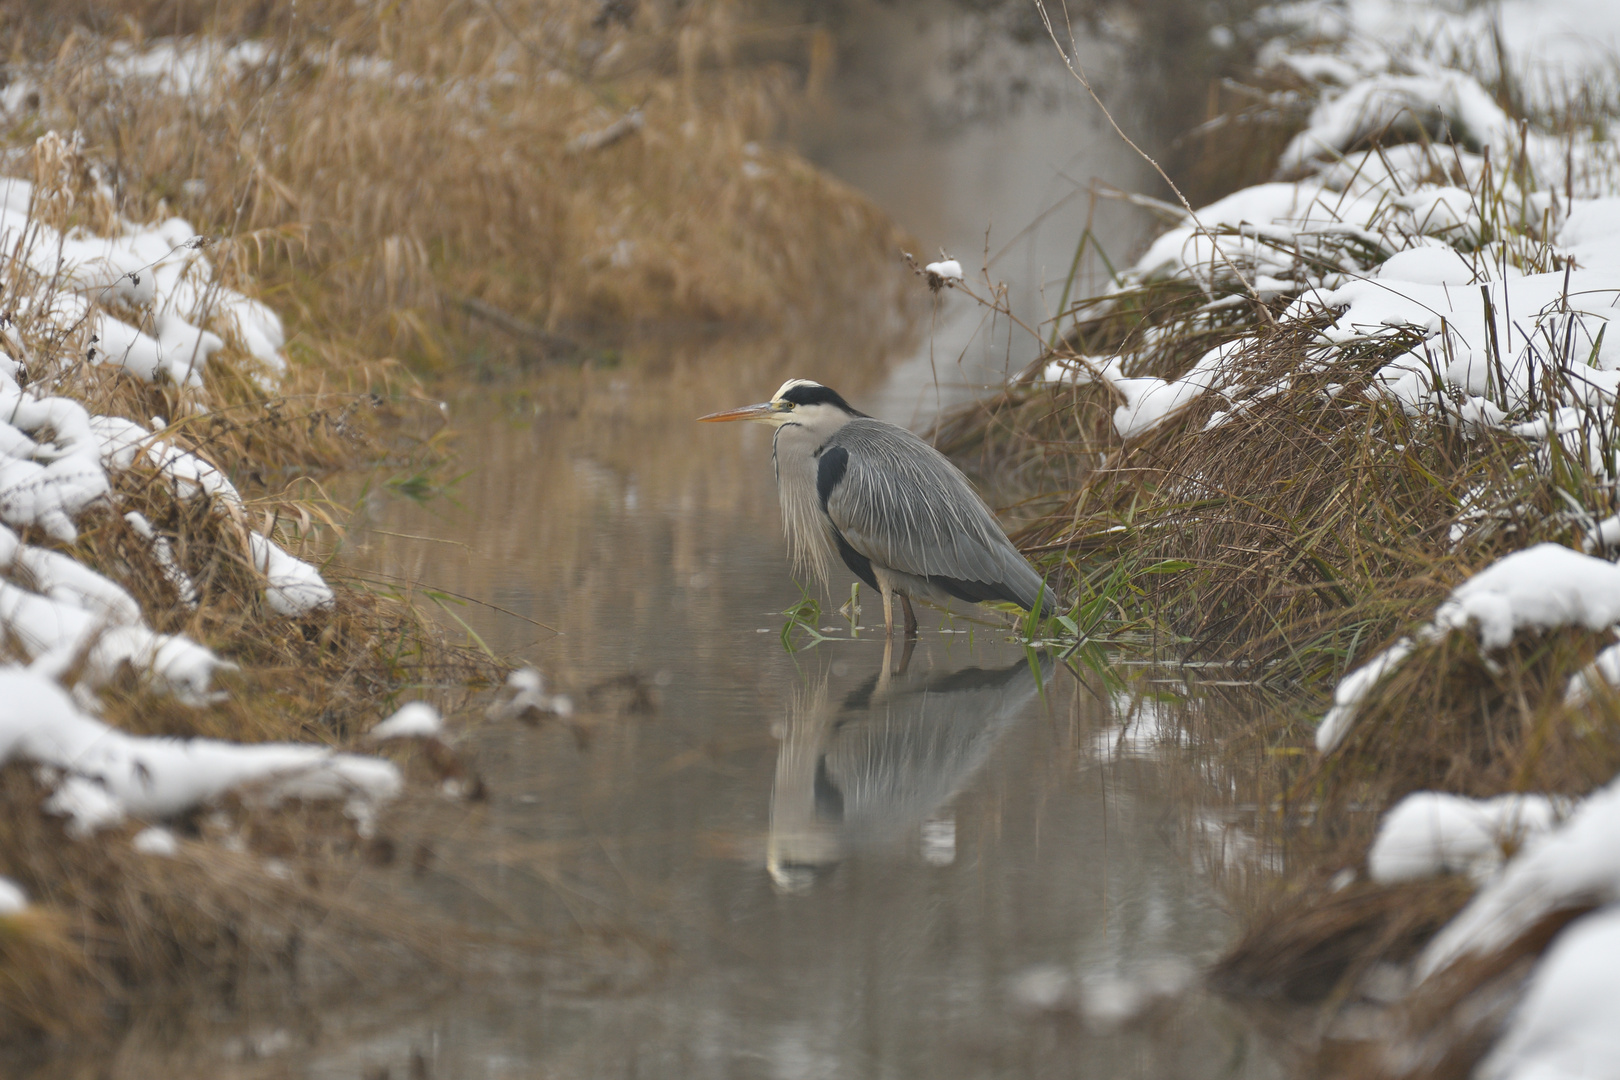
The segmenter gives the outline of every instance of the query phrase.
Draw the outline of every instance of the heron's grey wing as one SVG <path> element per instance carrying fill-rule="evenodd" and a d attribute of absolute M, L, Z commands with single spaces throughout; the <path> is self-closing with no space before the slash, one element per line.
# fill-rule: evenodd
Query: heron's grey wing
<path fill-rule="evenodd" d="M 1008 600 L 1030 609 L 1041 594 L 1042 580 L 1006 537 L 990 510 L 973 490 L 963 475 L 940 453 L 907 430 L 864 417 L 844 425 L 822 448 L 818 493 L 835 528 L 853 550 L 874 563 L 929 580 L 952 595 L 967 601 Z"/>

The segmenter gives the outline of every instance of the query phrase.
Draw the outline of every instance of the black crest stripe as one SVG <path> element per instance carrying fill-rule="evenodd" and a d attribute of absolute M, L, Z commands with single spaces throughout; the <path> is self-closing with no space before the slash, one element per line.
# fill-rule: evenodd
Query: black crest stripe
<path fill-rule="evenodd" d="M 789 387 L 781 393 L 780 399 L 801 406 L 820 404 L 832 405 L 854 417 L 866 416 L 851 407 L 835 390 L 818 384 L 806 383 Z"/>

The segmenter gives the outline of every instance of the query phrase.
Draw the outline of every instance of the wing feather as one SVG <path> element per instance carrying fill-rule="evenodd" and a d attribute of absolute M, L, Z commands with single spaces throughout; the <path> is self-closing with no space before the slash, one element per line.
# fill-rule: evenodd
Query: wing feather
<path fill-rule="evenodd" d="M 943 455 L 909 431 L 868 417 L 850 421 L 832 436 L 824 453 L 836 448 L 842 458 L 842 474 L 824 502 L 825 511 L 850 547 L 876 564 L 935 581 L 963 583 L 964 589 L 946 589 L 965 599 L 1005 598 L 1029 609 L 1040 595 L 1041 579 L 1008 540 L 994 516 L 963 475 Z"/>

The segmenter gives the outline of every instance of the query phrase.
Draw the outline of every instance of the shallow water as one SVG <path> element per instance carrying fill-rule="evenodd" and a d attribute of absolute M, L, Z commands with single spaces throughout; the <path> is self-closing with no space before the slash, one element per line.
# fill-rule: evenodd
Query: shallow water
<path fill-rule="evenodd" d="M 892 673 L 879 637 L 830 612 L 848 596 L 845 574 L 817 624 L 828 640 L 782 646 L 783 610 L 802 597 L 787 571 L 764 428 L 693 424 L 696 415 L 765 398 L 786 376 L 814 376 L 883 417 L 914 424 L 1028 359 L 1028 340 L 946 293 L 921 344 L 889 356 L 876 343 L 754 340 L 674 347 L 621 370 L 558 375 L 535 387 L 471 388 L 446 404 L 469 475 L 428 505 L 378 494 L 352 535 L 344 565 L 358 577 L 434 587 L 449 612 L 495 652 L 534 663 L 580 706 L 573 723 L 469 723 L 460 746 L 489 788 L 479 805 L 416 796 L 382 827 L 434 857 L 390 882 L 446 936 L 485 934 L 465 981 L 417 987 L 380 972 L 354 1000 L 318 1012 L 274 1010 L 187 1038 L 182 1068 L 169 1048 L 124 1053 L 146 1075 L 356 1077 L 1273 1077 L 1276 1067 L 1229 1009 L 1199 987 L 1198 974 L 1235 932 L 1219 876 L 1252 868 L 1255 857 L 1202 759 L 1120 678 L 1079 677 L 978 624 L 929 618 L 902 675 Z M 870 73 L 855 69 L 816 156 L 881 201 L 922 239 L 976 264 L 990 223 L 994 274 L 1013 288 L 1013 311 L 1033 323 L 1052 307 L 1089 204 L 1065 196 L 1095 174 L 1131 186 L 1138 167 L 1100 140 L 1100 124 L 1044 82 L 1026 97 L 1054 108 L 939 110 L 962 95 L 929 74 L 971 27 L 960 14 L 918 30 L 883 116 L 870 116 Z M 1125 250 L 1145 224 L 1114 206 L 1093 221 L 1108 245 Z M 874 40 L 908 40 L 903 26 L 879 25 Z M 1018 232 L 1054 205 L 1044 228 Z"/>
<path fill-rule="evenodd" d="M 138 1028 L 106 1075 L 256 1078 L 760 1077 L 1276 1077 L 1280 1071 L 1234 1011 L 1200 987 L 1199 973 L 1236 931 L 1222 881 L 1255 869 L 1259 855 L 1233 819 L 1222 776 L 1126 668 L 1081 676 L 1014 643 L 1003 630 L 923 612 L 921 639 L 907 658 L 832 613 L 784 649 L 782 611 L 802 596 L 787 574 L 764 428 L 695 425 L 696 414 L 801 369 L 804 347 L 732 342 L 689 350 L 632 387 L 605 371 L 555 379 L 542 390 L 471 391 L 448 403 L 464 460 L 481 464 L 446 498 L 424 505 L 378 495 L 353 537 L 349 571 L 379 581 L 404 579 L 489 602 L 452 609 L 492 649 L 536 664 L 580 706 L 571 723 L 456 719 L 460 749 L 488 787 L 480 803 L 441 797 L 419 786 L 379 821 L 381 835 L 411 857 L 338 887 L 362 902 L 380 885 L 412 920 L 410 934 L 442 939 L 469 974 L 457 982 L 392 964 L 361 972 L 342 1001 L 294 993 L 172 1030 Z M 884 369 L 845 353 L 851 397 L 875 394 Z"/>
<path fill-rule="evenodd" d="M 574 724 L 475 726 L 463 743 L 490 788 L 488 805 L 458 824 L 453 851 L 415 887 L 463 928 L 548 934 L 566 958 L 540 971 L 499 950 L 489 973 L 449 996 L 326 1024 L 315 1045 L 285 1057 L 298 1076 L 351 1077 L 385 1066 L 405 1076 L 418 1055 L 432 1077 L 583 1076 L 1268 1076 L 1272 1067 L 1226 1008 L 1197 988 L 1197 968 L 1216 956 L 1234 927 L 1215 884 L 1197 761 L 1163 754 L 1148 715 L 1118 686 L 1078 678 L 990 627 L 931 616 L 903 674 L 891 674 L 880 638 L 831 613 L 818 620 L 829 640 L 784 650 L 782 610 L 801 596 L 786 571 L 764 428 L 696 426 L 697 412 L 755 395 L 803 357 L 723 344 L 675 360 L 661 379 L 629 388 L 598 372 L 563 390 L 468 395 L 450 406 L 466 460 L 486 463 L 460 485 L 455 508 L 379 500 L 352 563 L 370 573 L 409 578 L 500 605 L 456 610 L 491 648 L 531 659 L 582 706 Z M 652 702 L 634 708 L 631 680 Z"/>
<path fill-rule="evenodd" d="M 1156 189 L 1151 168 L 1117 138 L 1035 21 L 1033 7 L 1015 3 L 970 5 L 947 0 L 913 0 L 902 4 L 856 2 L 845 6 L 840 64 L 822 121 L 807 130 L 804 149 L 818 164 L 865 192 L 915 237 L 921 264 L 947 255 L 959 261 L 974 296 L 998 296 L 1004 312 L 995 316 L 960 291 L 942 291 L 927 314 L 927 332 L 914 347 L 891 357 L 891 376 L 867 408 L 899 422 L 920 426 L 941 408 L 981 396 L 1032 360 L 1060 307 L 1072 271 L 1069 299 L 1105 290 L 1109 265 L 1125 267 L 1150 236 L 1152 224 L 1140 210 L 1097 193 Z M 1126 130 L 1150 146 L 1155 132 L 1137 108 L 1130 70 L 1117 51 L 1082 36 L 1072 47 Z M 1077 245 L 1087 229 L 1091 234 L 1077 263 Z"/>

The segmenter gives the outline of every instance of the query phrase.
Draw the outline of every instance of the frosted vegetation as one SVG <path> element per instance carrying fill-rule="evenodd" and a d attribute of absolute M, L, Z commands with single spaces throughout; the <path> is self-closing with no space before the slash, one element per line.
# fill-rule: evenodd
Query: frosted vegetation
<path fill-rule="evenodd" d="M 1215 210 L 1216 223 L 1236 226 L 1225 259 L 1244 266 L 1262 287 L 1297 296 L 1281 318 L 1318 319 L 1320 345 L 1306 350 L 1307 363 L 1330 365 L 1343 346 L 1376 335 L 1402 335 L 1412 344 L 1378 372 L 1378 389 L 1411 413 L 1441 415 L 1460 428 L 1503 428 L 1525 440 L 1538 467 L 1578 469 L 1592 489 L 1611 491 L 1620 475 L 1615 409 L 1620 380 L 1620 143 L 1600 127 L 1549 133 L 1511 120 L 1471 74 L 1449 68 L 1394 72 L 1377 43 L 1450 37 L 1455 49 L 1478 39 L 1485 13 L 1453 19 L 1396 5 L 1369 5 L 1361 27 L 1350 19 L 1344 84 L 1329 91 L 1282 155 L 1281 168 L 1305 178 L 1251 197 L 1241 222 L 1229 206 Z M 1383 882 L 1464 871 L 1484 883 L 1474 901 L 1432 942 L 1417 964 L 1417 978 L 1431 980 L 1466 956 L 1504 949 L 1552 912 L 1593 908 L 1555 938 L 1480 1075 L 1498 1077 L 1607 1075 L 1619 1051 L 1612 1011 L 1590 1004 L 1619 992 L 1620 942 L 1613 929 L 1619 901 L 1620 802 L 1613 785 L 1558 813 L 1552 800 L 1534 793 L 1474 801 L 1436 793 L 1411 795 L 1388 813 L 1367 859 L 1370 876 Z M 1418 639 L 1473 632 L 1486 653 L 1506 648 L 1517 635 L 1577 627 L 1599 632 L 1620 627 L 1620 570 L 1607 560 L 1548 543 L 1504 556 L 1456 587 Z M 1604 31 L 1620 43 L 1620 12 L 1556 4 L 1505 4 L 1504 35 L 1527 64 L 1516 76 L 1545 104 L 1555 103 L 1560 80 L 1581 81 L 1582 60 L 1612 79 L 1614 56 L 1601 53 Z M 1391 673 L 1413 648 L 1405 638 L 1346 678 L 1317 732 L 1318 749 L 1330 753 L 1347 734 L 1360 694 Z M 1413 115 L 1439 118 L 1471 149 L 1418 144 L 1347 157 L 1354 144 Z M 1187 242 L 1180 262 L 1159 243 L 1160 261 L 1137 272 L 1218 276 L 1217 262 Z M 1578 706 L 1607 689 L 1613 665 L 1600 658 L 1570 681 L 1563 700 Z M 1266 252 L 1273 236 L 1313 266 L 1292 276 Z M 1242 384 L 1216 360 L 1201 385 L 1216 392 Z M 1331 259 L 1311 259 L 1325 237 L 1355 237 Z M 1585 547 L 1606 549 L 1603 523 L 1592 523 Z M 1274 387 L 1236 388 L 1231 406 Z"/>
<path fill-rule="evenodd" d="M 377 804 L 401 790 L 401 774 L 390 761 L 334 752 L 325 746 L 129 736 L 99 719 L 102 687 L 132 677 L 148 693 L 198 707 L 221 699 L 214 674 L 236 666 L 184 634 L 155 632 L 129 589 L 86 563 L 76 546 L 82 521 L 116 516 L 145 544 L 181 607 L 196 608 L 199 594 L 169 542 L 139 511 L 125 510 L 126 492 L 163 484 L 173 499 L 196 504 L 231 526 L 220 531 L 241 546 L 235 557 L 257 574 L 265 607 L 281 618 L 298 619 L 331 608 L 336 598 L 318 570 L 254 527 L 244 500 L 214 461 L 185 446 L 186 423 L 210 416 L 209 364 L 227 344 L 258 386 L 273 390 L 286 372 L 281 321 L 266 306 L 225 285 L 204 251 L 209 242 L 179 217 L 141 224 L 117 215 L 112 192 L 93 178 L 87 187 L 73 172 L 82 163 L 68 140 L 47 132 L 28 155 L 41 182 L 0 178 L 0 241 L 9 258 L 4 272 L 9 308 L 0 339 L 0 574 L 0 762 L 31 761 L 48 789 L 43 809 L 66 820 L 70 836 L 85 837 L 131 816 L 156 823 L 233 791 L 251 789 L 270 803 L 290 798 L 337 800 L 362 827 Z M 128 377 L 169 389 L 186 411 L 174 429 L 162 418 L 95 413 L 118 379 Z M 99 204 L 101 228 L 51 226 L 87 200 Z M 15 907 L 21 893 L 9 882 L 0 901 Z"/>
<path fill-rule="evenodd" d="M 1276 799 L 1319 823 L 1323 879 L 1395 887 L 1463 874 L 1479 891 L 1422 955 L 1400 1008 L 1411 1046 L 1432 1035 L 1419 1020 L 1453 1008 L 1493 1052 L 1480 1067 L 1488 1077 L 1617 1075 L 1613 1013 L 1586 1003 L 1616 994 L 1620 802 L 1611 783 L 1620 646 L 1620 570 L 1608 559 L 1619 545 L 1620 413 L 1620 5 L 1573 0 L 1506 0 L 1501 5 L 1326 0 L 1266 7 L 1256 20 L 1272 34 L 1259 59 L 1278 87 L 1250 116 L 1299 115 L 1271 179 L 1195 209 L 1149 200 L 1169 227 L 1100 292 L 1058 312 L 1045 354 L 1013 381 L 1001 415 L 1031 417 L 1032 447 L 1078 440 L 1083 478 L 1025 538 L 1067 560 L 1048 567 L 1077 584 L 1083 610 L 1124 594 L 1085 569 L 1091 550 L 1147 566 L 1133 592 L 1198 649 L 1251 650 L 1257 679 L 1287 671 L 1307 688 L 1331 671 L 1332 700 L 1305 723 L 1316 743 L 1300 783 Z M 1543 947 L 1549 920 L 1571 920 L 1523 985 L 1491 981 L 1469 964 Z M 946 438 L 998 439 L 995 424 L 964 437 L 947 424 Z M 1365 809 L 1388 809 L 1373 837 Z M 1394 1075 L 1430 1075 L 1417 1066 L 1390 1065 Z"/>
<path fill-rule="evenodd" d="M 214 995 L 220 972 L 268 971 L 321 935 L 411 948 L 411 930 L 386 902 L 358 904 L 350 884 L 375 878 L 392 858 L 391 836 L 371 833 L 379 805 L 400 793 L 405 769 L 432 776 L 440 794 L 473 797 L 482 787 L 459 760 L 440 712 L 498 670 L 482 641 L 459 647 L 413 604 L 444 602 L 406 582 L 368 580 L 323 561 L 341 542 L 353 492 L 327 479 L 361 462 L 407 498 L 438 491 L 450 431 L 406 422 L 425 404 L 415 373 L 581 362 L 649 327 L 704 325 L 858 327 L 874 355 L 907 330 L 900 233 L 873 205 L 770 139 L 828 78 L 823 35 L 782 39 L 814 46 L 812 86 L 801 86 L 733 6 L 706 1 L 607 8 L 593 2 L 414 0 L 404 5 L 318 0 L 274 13 L 257 4 L 44 3 L 13 11 L 0 105 L 0 556 L 0 758 L 9 804 L 0 838 L 0 928 L 9 934 L 0 994 L 0 1033 L 102 1031 L 108 1015 L 163 983 Z M 492 712 L 531 722 L 573 709 L 533 671 L 516 673 Z M 433 685 L 435 702 L 400 703 L 404 686 Z"/>

